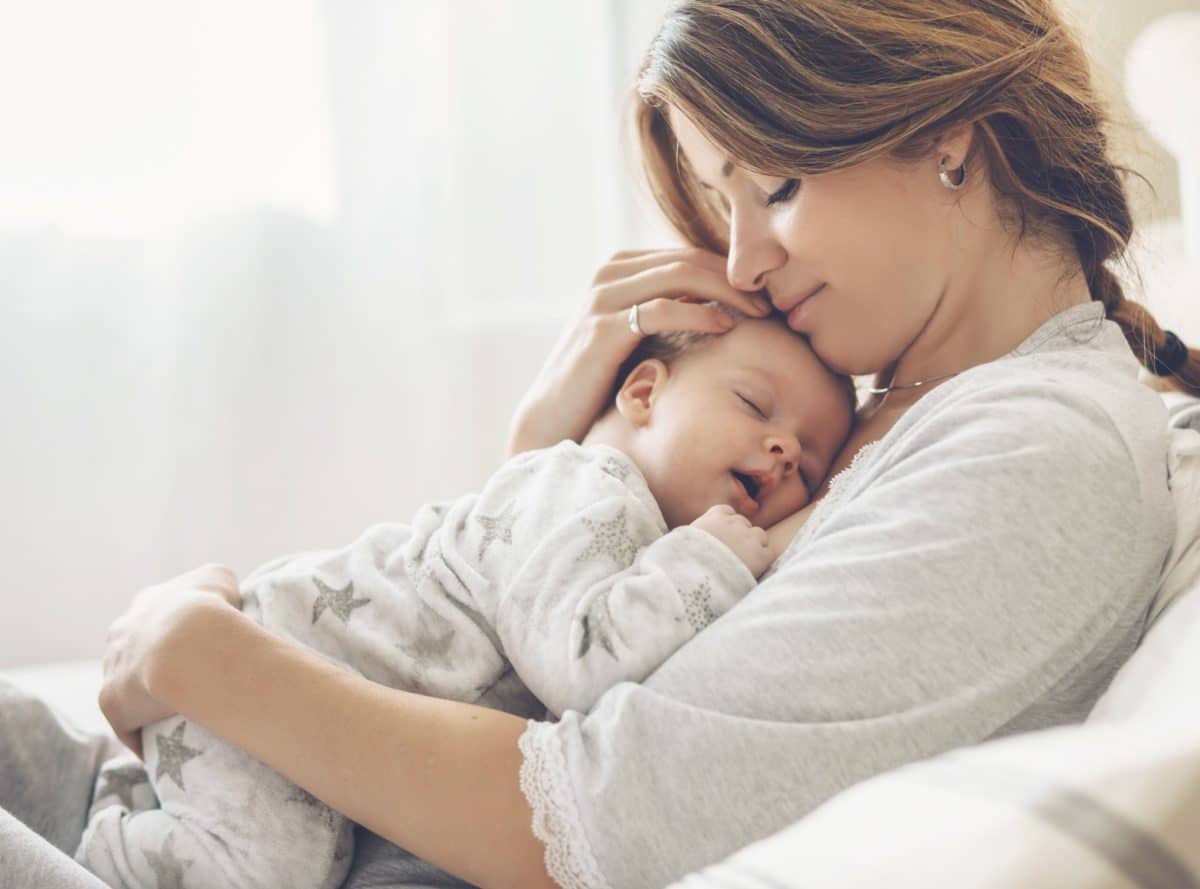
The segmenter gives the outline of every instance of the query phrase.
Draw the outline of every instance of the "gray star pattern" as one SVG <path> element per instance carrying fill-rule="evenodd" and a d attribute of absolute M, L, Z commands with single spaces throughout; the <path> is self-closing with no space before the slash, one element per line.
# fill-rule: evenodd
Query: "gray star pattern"
<path fill-rule="evenodd" d="M 184 871 L 193 864 L 192 860 L 182 860 L 176 857 L 173 848 L 173 834 L 168 836 L 159 852 L 142 849 L 143 853 L 156 875 L 157 889 L 185 889 L 183 882 Z"/>
<path fill-rule="evenodd" d="M 312 623 L 315 624 L 327 607 L 346 624 L 355 609 L 370 603 L 371 598 L 353 598 L 353 581 L 348 581 L 346 586 L 339 590 L 333 588 L 324 583 L 320 578 L 315 577 L 311 578 L 320 591 L 313 607 Z"/>
<path fill-rule="evenodd" d="M 451 649 L 456 629 L 449 620 L 427 607 L 421 606 L 418 619 L 417 634 L 409 646 L 397 643 L 396 648 L 419 664 L 445 657 Z"/>
<path fill-rule="evenodd" d="M 261 825 L 269 819 L 274 820 L 278 818 L 278 800 L 274 795 L 268 796 L 261 793 L 250 793 L 241 797 L 236 817 L 222 818 L 223 830 L 243 843 L 242 848 L 251 849 L 255 843 L 261 841 Z"/>
<path fill-rule="evenodd" d="M 415 557 L 406 560 L 405 565 L 406 574 L 411 578 L 415 588 L 420 589 L 432 576 L 432 569 L 429 564 L 429 560 L 426 556 L 426 552 L 434 548 L 435 541 L 429 540 Z"/>
<path fill-rule="evenodd" d="M 169 737 L 159 734 L 156 738 L 158 761 L 155 778 L 159 779 L 165 774 L 169 775 L 182 790 L 186 790 L 182 772 L 183 766 L 191 759 L 201 754 L 201 750 L 186 746 L 183 742 L 183 736 L 186 726 L 186 721 L 180 721 Z"/>
<path fill-rule="evenodd" d="M 144 783 L 148 783 L 149 779 L 144 767 L 141 763 L 117 766 L 110 768 L 102 768 L 100 777 L 102 781 L 96 793 L 96 800 L 109 796 L 117 796 L 127 809 L 134 810 L 134 805 L 132 791 L 134 787 Z"/>
<path fill-rule="evenodd" d="M 442 583 L 435 575 L 433 568 L 434 562 L 440 562 L 441 566 L 457 581 L 461 589 L 469 593 L 470 589 L 463 581 L 461 577 L 453 567 L 444 557 L 437 538 L 432 538 L 416 557 L 406 561 L 406 570 L 412 580 L 415 587 L 419 589 L 426 583 L 431 581 L 437 585 L 437 590 L 441 595 L 449 597 L 450 594 Z"/>
<path fill-rule="evenodd" d="M 503 543 L 512 545 L 512 528 L 518 516 L 513 510 L 513 504 L 509 502 L 499 516 L 493 517 L 481 515 L 477 516 L 477 521 L 484 527 L 484 535 L 479 547 L 478 559 L 481 560 L 488 546 L 494 541 L 498 540 Z"/>
<path fill-rule="evenodd" d="M 711 609 L 711 594 L 712 590 L 709 580 L 705 579 L 694 589 L 684 594 L 683 598 L 685 605 L 685 615 L 690 625 L 698 632 L 714 621 L 719 615 Z"/>
<path fill-rule="evenodd" d="M 620 481 L 624 482 L 630 474 L 631 467 L 627 464 L 614 457 L 609 456 L 600 467 L 602 471 L 614 477 Z"/>
<path fill-rule="evenodd" d="M 639 549 L 638 542 L 632 535 L 627 525 L 626 510 L 623 505 L 614 518 L 607 521 L 594 522 L 586 517 L 581 519 L 592 534 L 592 539 L 575 561 L 581 561 L 596 555 L 607 555 L 623 568 L 631 564 Z"/>
<path fill-rule="evenodd" d="M 293 795 L 286 798 L 286 802 L 296 802 L 311 808 L 321 820 L 328 832 L 338 834 L 334 855 L 334 861 L 339 861 L 345 858 L 350 852 L 347 836 L 352 834 L 352 830 L 348 829 L 337 813 L 303 788 L 295 786 Z"/>
<path fill-rule="evenodd" d="M 597 641 L 615 660 L 617 656 L 612 643 L 612 638 L 614 634 L 621 638 L 613 622 L 608 601 L 608 592 L 596 596 L 581 619 L 583 630 L 583 635 L 576 655 L 577 659 L 583 657 L 591 647 L 593 641 Z"/>

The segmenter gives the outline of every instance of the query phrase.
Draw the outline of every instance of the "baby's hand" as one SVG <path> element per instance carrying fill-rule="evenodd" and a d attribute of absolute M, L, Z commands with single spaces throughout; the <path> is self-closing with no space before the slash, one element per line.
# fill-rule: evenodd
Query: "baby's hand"
<path fill-rule="evenodd" d="M 748 518 L 736 512 L 734 508 L 726 504 L 718 504 L 693 521 L 692 525 L 714 536 L 725 544 L 737 555 L 756 578 L 760 577 L 776 558 L 776 554 L 769 542 L 767 532 L 762 528 L 753 526 Z"/>

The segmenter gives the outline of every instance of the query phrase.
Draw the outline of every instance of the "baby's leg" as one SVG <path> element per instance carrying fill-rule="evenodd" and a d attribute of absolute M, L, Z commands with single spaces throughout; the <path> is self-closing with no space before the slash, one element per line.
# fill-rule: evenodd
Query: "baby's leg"
<path fill-rule="evenodd" d="M 112 789 L 98 800 L 75 857 L 109 885 L 155 889 L 163 884 L 196 887 L 244 887 L 248 889 L 333 889 L 341 884 L 350 865 L 353 842 L 353 824 L 263 764 L 194 723 L 177 716 L 153 725 L 143 732 L 147 774 L 161 802 L 161 808 L 136 809 L 148 799 L 134 769 L 116 764 L 107 776 Z"/>

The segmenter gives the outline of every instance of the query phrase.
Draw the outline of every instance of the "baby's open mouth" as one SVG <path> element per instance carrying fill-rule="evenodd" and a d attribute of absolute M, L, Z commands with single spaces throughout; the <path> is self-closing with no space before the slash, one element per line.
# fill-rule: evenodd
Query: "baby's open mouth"
<path fill-rule="evenodd" d="M 753 477 L 737 471 L 733 469 L 732 474 L 746 491 L 750 498 L 757 502 L 757 495 L 760 488 L 760 483 Z"/>

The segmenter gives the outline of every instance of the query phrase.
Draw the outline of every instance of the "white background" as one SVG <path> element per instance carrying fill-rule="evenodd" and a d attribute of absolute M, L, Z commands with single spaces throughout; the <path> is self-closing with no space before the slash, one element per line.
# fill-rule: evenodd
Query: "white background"
<path fill-rule="evenodd" d="M 239 0 L 231 2 L 0 0 L 0 499 L 0 666 L 100 654 L 105 627 L 137 588 L 214 559 L 245 573 L 268 557 L 302 548 L 342 545 L 372 522 L 406 519 L 419 503 L 474 489 L 503 458 L 508 419 L 564 320 L 578 307 L 595 267 L 617 248 L 670 243 L 637 181 L 620 130 L 620 103 L 666 0 L 453 0 Z M 1153 16 L 1193 2 L 1082 2 L 1072 2 L 1111 86 L 1129 38 Z M 1152 175 L 1159 197 L 1139 196 L 1139 213 L 1150 219 L 1174 213 L 1172 164 L 1133 128 L 1119 145 L 1127 160 Z"/>

